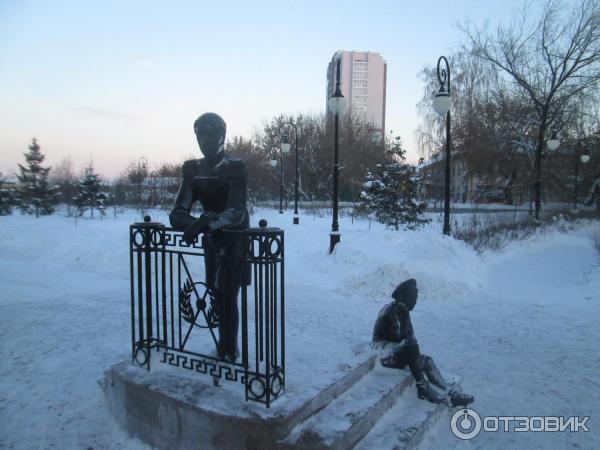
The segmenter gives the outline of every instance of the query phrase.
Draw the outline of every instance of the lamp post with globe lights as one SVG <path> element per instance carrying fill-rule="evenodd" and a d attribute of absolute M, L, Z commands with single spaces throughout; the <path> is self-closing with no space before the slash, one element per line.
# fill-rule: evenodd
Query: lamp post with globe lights
<path fill-rule="evenodd" d="M 586 152 L 581 153 L 581 149 L 582 143 L 578 143 L 575 155 L 575 168 L 574 191 L 573 195 L 574 201 L 574 209 L 577 213 L 578 209 L 578 193 L 579 171 L 579 161 L 585 165 L 590 159 L 590 155 Z"/>
<path fill-rule="evenodd" d="M 541 163 L 542 155 L 541 148 L 539 145 L 535 156 L 535 173 L 534 184 L 535 206 L 535 219 L 538 220 L 540 219 L 539 212 L 541 208 Z M 559 147 L 560 143 L 557 135 L 556 130 L 553 130 L 550 138 L 546 142 L 546 147 L 551 151 L 555 151 Z"/>
<path fill-rule="evenodd" d="M 451 138 L 450 127 L 451 119 L 450 108 L 451 104 L 450 87 L 450 70 L 448 60 L 443 55 L 438 59 L 437 66 L 437 75 L 440 86 L 440 90 L 434 95 L 433 107 L 436 113 L 442 116 L 446 115 L 446 138 L 445 161 L 444 213 L 443 234 L 450 235 L 450 180 L 451 172 L 450 168 L 451 148 Z M 444 62 L 446 68 L 440 68 L 441 62 Z"/>
<path fill-rule="evenodd" d="M 142 218 L 145 216 L 145 211 L 143 195 L 143 188 L 144 182 L 147 176 L 148 170 L 148 160 L 144 155 L 138 159 L 136 176 L 137 182 L 137 208 L 140 210 Z"/>
<path fill-rule="evenodd" d="M 278 149 L 274 149 L 275 151 L 279 150 L 280 154 L 280 189 L 279 210 L 279 214 L 283 214 L 283 153 L 287 154 L 289 151 L 289 146 L 282 146 Z M 271 159 L 270 163 L 272 167 L 276 167 L 279 162 L 275 159 Z"/>
<path fill-rule="evenodd" d="M 282 176 L 280 173 L 280 204 L 279 213 L 282 214 L 283 214 L 282 207 L 282 187 L 281 180 Z M 277 159 L 274 159 L 277 157 L 274 157 L 274 158 L 270 160 L 270 166 L 274 169 L 277 167 L 278 163 Z"/>
<path fill-rule="evenodd" d="M 287 122 L 283 122 L 282 126 L 290 126 L 294 128 L 295 134 L 295 186 L 294 207 L 294 211 L 293 224 L 299 224 L 298 201 L 299 174 L 298 167 L 298 130 L 296 125 L 291 121 Z M 283 152 L 287 154 L 290 150 L 290 146 L 288 135 L 284 133 L 283 140 L 281 147 Z"/>
<path fill-rule="evenodd" d="M 559 140 L 557 135 L 556 130 L 553 130 L 551 137 L 547 142 L 547 146 L 549 150 L 554 151 L 558 148 L 560 144 L 560 140 Z"/>
<path fill-rule="evenodd" d="M 341 59 L 338 58 L 336 68 L 336 85 L 334 93 L 329 99 L 328 104 L 329 108 L 334 114 L 334 155 L 333 178 L 333 213 L 332 228 L 330 234 L 330 241 L 329 254 L 333 252 L 335 245 L 339 243 L 341 239 L 341 235 L 339 231 L 338 213 L 339 181 L 338 135 L 339 125 L 339 115 L 345 110 L 345 99 L 340 90 L 340 77 Z"/>

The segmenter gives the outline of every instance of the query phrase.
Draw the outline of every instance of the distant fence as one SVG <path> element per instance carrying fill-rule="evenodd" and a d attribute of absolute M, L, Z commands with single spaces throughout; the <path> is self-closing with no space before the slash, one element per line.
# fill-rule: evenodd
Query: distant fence
<path fill-rule="evenodd" d="M 244 240 L 245 255 L 238 256 L 209 254 L 200 241 L 190 245 L 186 244 L 181 233 L 158 223 L 152 223 L 147 216 L 144 223 L 130 225 L 131 328 L 132 334 L 132 359 L 134 363 L 149 370 L 153 350 L 162 356 L 161 362 L 211 376 L 216 383 L 220 379 L 242 383 L 245 387 L 245 399 L 264 403 L 267 407 L 285 391 L 285 313 L 284 264 L 284 232 L 277 228 L 251 228 L 241 231 L 222 231 L 221 236 Z M 216 351 L 217 339 L 215 332 L 220 320 L 218 297 L 205 283 L 204 256 L 216 258 L 220 268 L 224 258 L 241 257 L 251 268 L 251 285 L 241 287 L 241 362 L 232 362 L 221 359 Z"/>

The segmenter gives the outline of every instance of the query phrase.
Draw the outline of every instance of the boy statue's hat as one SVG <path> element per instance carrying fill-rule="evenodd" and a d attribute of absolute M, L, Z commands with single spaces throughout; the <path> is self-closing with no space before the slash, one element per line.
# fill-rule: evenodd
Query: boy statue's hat
<path fill-rule="evenodd" d="M 417 284 L 415 279 L 411 278 L 411 279 L 406 280 L 398 285 L 392 293 L 392 297 L 395 299 L 401 299 L 405 297 L 410 291 L 416 289 Z"/>

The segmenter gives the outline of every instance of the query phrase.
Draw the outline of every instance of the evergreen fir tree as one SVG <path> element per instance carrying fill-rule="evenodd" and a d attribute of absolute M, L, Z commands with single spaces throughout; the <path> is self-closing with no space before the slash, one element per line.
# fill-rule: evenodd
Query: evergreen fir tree
<path fill-rule="evenodd" d="M 401 146 L 399 136 L 388 151 L 388 162 L 377 165 L 376 171 L 368 171 L 360 198 L 360 207 L 370 213 L 374 213 L 378 221 L 390 228 L 399 229 L 401 225 L 406 229 L 415 229 L 431 220 L 420 217 L 426 207 L 426 203 L 419 203 L 415 200 L 417 185 L 415 167 L 405 163 L 405 152 Z"/>
<path fill-rule="evenodd" d="M 100 176 L 96 173 L 92 165 L 91 165 L 85 169 L 85 172 L 77 187 L 77 193 L 73 200 L 75 204 L 79 209 L 79 215 L 82 215 L 88 207 L 90 210 L 92 219 L 94 214 L 94 209 L 98 209 L 103 216 L 105 213 L 105 203 L 109 196 L 104 192 L 102 192 L 102 184 Z"/>
<path fill-rule="evenodd" d="M 45 157 L 41 152 L 36 139 L 34 138 L 29 146 L 29 152 L 25 153 L 25 157 L 27 166 L 19 164 L 20 175 L 17 175 L 19 185 L 17 190 L 19 207 L 22 212 L 29 214 L 35 214 L 36 218 L 40 215 L 52 214 L 58 201 L 59 197 L 58 187 L 49 185 L 48 176 L 51 168 L 42 166 Z"/>
<path fill-rule="evenodd" d="M 14 204 L 15 200 L 13 191 L 5 187 L 4 178 L 0 172 L 0 215 L 8 215 L 12 213 L 12 207 Z"/>

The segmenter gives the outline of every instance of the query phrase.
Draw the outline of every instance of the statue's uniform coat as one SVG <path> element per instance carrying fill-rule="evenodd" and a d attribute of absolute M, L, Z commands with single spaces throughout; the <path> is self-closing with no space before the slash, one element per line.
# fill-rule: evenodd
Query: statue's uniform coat
<path fill-rule="evenodd" d="M 223 229 L 241 230 L 249 227 L 249 217 L 246 205 L 246 196 L 247 174 L 245 163 L 241 159 L 226 154 L 221 162 L 214 167 L 209 166 L 204 159 L 186 161 L 182 168 L 183 179 L 173 208 L 170 214 L 171 225 L 178 230 L 183 230 L 197 219 L 190 214 L 193 203 L 199 201 L 203 208 L 203 212 L 213 217 L 208 226 L 212 232 L 209 239 L 205 234 L 202 246 L 208 245 L 207 252 L 211 250 L 218 254 L 229 255 L 224 262 L 228 269 L 224 271 L 230 274 L 226 281 L 238 286 L 249 284 L 249 264 L 243 260 L 245 255 L 242 239 L 225 238 L 219 231 Z M 212 287 L 218 287 L 216 268 L 214 261 L 207 261 L 207 284 Z"/>

